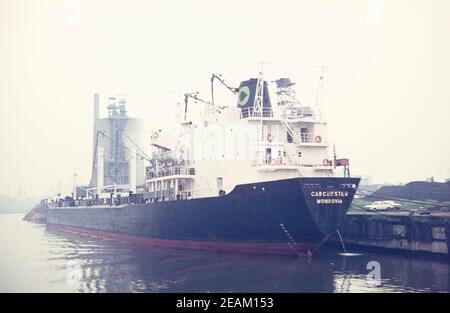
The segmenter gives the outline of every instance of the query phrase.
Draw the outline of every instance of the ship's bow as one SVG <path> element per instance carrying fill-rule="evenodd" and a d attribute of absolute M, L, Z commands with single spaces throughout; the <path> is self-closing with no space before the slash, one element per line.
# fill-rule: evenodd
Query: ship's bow
<path fill-rule="evenodd" d="M 327 235 L 335 232 L 342 224 L 346 214 L 351 204 L 360 180 L 359 178 L 345 178 L 332 177 L 328 178 L 301 178 L 302 188 L 307 206 L 311 215 L 319 230 L 322 234 Z"/>

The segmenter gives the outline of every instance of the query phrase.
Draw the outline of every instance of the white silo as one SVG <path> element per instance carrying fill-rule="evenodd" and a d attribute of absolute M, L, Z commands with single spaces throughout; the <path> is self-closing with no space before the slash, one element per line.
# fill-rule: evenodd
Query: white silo
<path fill-rule="evenodd" d="M 118 189 L 123 191 L 136 190 L 136 185 L 145 185 L 145 162 L 143 149 L 145 132 L 144 123 L 142 119 L 128 117 L 126 109 L 125 99 L 122 97 L 110 97 L 108 103 L 108 116 L 105 118 L 100 118 L 98 109 L 99 103 L 99 95 L 94 95 L 94 127 L 93 160 L 92 173 L 90 187 L 104 187 L 105 191 L 108 190 Z M 99 180 L 97 175 L 101 175 L 103 179 Z M 101 155 L 103 156 L 103 160 L 99 161 Z M 99 147 L 102 152 L 99 156 Z"/>

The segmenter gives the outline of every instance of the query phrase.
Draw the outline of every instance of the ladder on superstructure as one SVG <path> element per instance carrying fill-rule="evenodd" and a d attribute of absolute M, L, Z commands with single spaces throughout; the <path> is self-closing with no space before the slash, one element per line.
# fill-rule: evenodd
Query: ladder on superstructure
<path fill-rule="evenodd" d="M 303 142 L 302 141 L 292 128 L 289 122 L 286 121 L 282 119 L 281 122 L 281 123 L 286 129 L 288 133 L 296 144 L 299 145 Z"/>

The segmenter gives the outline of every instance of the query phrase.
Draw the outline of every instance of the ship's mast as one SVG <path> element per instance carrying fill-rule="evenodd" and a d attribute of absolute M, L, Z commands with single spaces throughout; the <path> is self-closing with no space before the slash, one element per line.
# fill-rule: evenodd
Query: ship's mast
<path fill-rule="evenodd" d="M 264 64 L 268 62 L 260 61 L 260 70 L 258 78 L 255 92 L 255 96 L 252 115 L 254 117 L 260 117 L 260 124 L 258 137 L 257 142 L 258 147 L 257 150 L 260 155 L 257 157 L 260 161 L 263 154 L 264 156 L 264 151 L 260 151 L 261 147 L 261 143 L 263 140 L 263 119 L 264 113 L 263 115 L 264 101 Z"/>
<path fill-rule="evenodd" d="M 77 170 L 78 169 L 74 168 L 73 177 L 73 199 L 76 200 L 77 198 L 77 179 L 78 173 L 77 175 Z"/>
<path fill-rule="evenodd" d="M 260 66 L 261 66 L 258 78 L 257 83 L 253 108 L 253 116 L 263 116 L 264 98 L 264 64 L 269 64 L 268 62 L 260 61 Z"/>
<path fill-rule="evenodd" d="M 324 85 L 324 78 L 326 70 L 330 69 L 330 67 L 325 66 L 321 65 L 323 66 L 317 66 L 315 67 L 319 69 L 320 73 L 317 89 L 316 97 L 315 101 L 316 111 L 318 112 L 318 116 L 319 120 L 322 120 L 323 101 Z"/>

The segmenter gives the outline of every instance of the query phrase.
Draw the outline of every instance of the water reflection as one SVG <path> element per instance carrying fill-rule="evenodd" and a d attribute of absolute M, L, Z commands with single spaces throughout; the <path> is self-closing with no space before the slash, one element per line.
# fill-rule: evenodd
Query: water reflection
<path fill-rule="evenodd" d="M 68 233 L 46 228 L 45 226 L 21 221 L 19 216 L 12 215 L 4 216 L 0 215 L 0 228 L 2 232 L 9 231 L 9 235 L 2 234 L 0 241 L 2 260 L 0 264 L 0 274 L 3 279 L 0 285 L 0 291 L 123 292 L 410 292 L 449 291 L 449 260 L 416 258 L 410 256 L 364 252 L 359 254 L 340 255 L 338 250 L 329 249 L 322 251 L 311 260 L 307 261 L 285 256 L 263 256 L 158 248 L 147 248 L 126 243 Z M 373 260 L 380 264 L 380 280 L 378 285 L 367 279 L 367 264 Z M 18 246 L 16 238 L 21 238 Z"/>
<path fill-rule="evenodd" d="M 194 292 L 246 292 L 250 291 L 267 292 L 275 291 L 279 292 L 310 291 L 318 290 L 328 292 L 333 291 L 333 273 L 329 270 L 323 271 L 323 264 L 316 262 L 304 262 L 295 258 L 272 256 L 260 256 L 185 250 L 178 250 L 163 248 L 145 248 L 124 243 L 75 235 L 53 230 L 47 228 L 46 235 L 53 238 L 57 238 L 64 251 L 69 244 L 73 246 L 72 253 L 65 253 L 62 257 L 58 248 L 53 250 L 50 254 L 52 258 L 58 257 L 66 261 L 75 259 L 79 261 L 81 273 L 80 285 L 75 290 L 79 292 Z M 57 246 L 58 241 L 53 241 L 53 247 Z M 73 251 L 79 252 L 74 255 Z"/>

